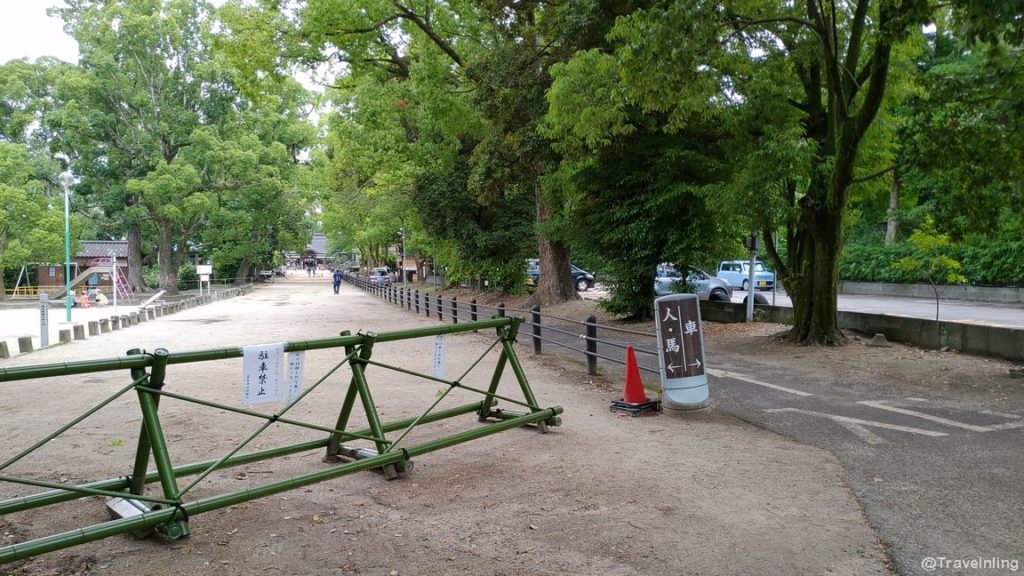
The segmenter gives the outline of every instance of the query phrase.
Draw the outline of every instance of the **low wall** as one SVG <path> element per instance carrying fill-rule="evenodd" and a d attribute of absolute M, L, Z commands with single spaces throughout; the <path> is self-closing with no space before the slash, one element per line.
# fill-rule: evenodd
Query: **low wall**
<path fill-rule="evenodd" d="M 930 348 L 948 347 L 960 351 L 1018 361 L 1024 360 L 1024 329 L 941 321 L 937 323 L 933 320 L 847 311 L 838 311 L 838 321 L 841 328 L 854 330 L 870 335 L 881 333 L 889 340 Z M 745 305 L 738 303 L 701 301 L 701 316 L 704 320 L 720 322 L 745 322 Z M 755 306 L 755 320 L 791 324 L 793 320 L 792 308 Z"/>
<path fill-rule="evenodd" d="M 1024 303 L 1024 288 L 1016 287 L 992 287 L 961 285 L 940 285 L 938 288 L 940 299 L 959 300 L 1004 303 Z M 878 296 L 913 297 L 934 299 L 935 294 L 930 284 L 905 284 L 840 281 L 840 294 Z"/>

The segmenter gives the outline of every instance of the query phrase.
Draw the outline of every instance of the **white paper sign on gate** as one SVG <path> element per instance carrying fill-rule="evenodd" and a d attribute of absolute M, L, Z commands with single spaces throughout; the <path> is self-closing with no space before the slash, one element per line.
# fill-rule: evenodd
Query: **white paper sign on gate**
<path fill-rule="evenodd" d="M 445 344 L 444 335 L 436 335 L 434 342 L 434 348 L 432 372 L 432 376 L 435 378 L 443 379 L 445 372 L 444 366 L 445 348 Z"/>
<path fill-rule="evenodd" d="M 287 401 L 290 402 L 300 395 L 303 389 L 304 365 L 304 351 L 298 351 L 294 352 L 290 352 L 287 357 L 287 384 L 288 388 L 287 397 Z"/>
<path fill-rule="evenodd" d="M 284 365 L 284 343 L 272 343 L 247 346 L 243 347 L 243 403 L 249 405 L 276 402 L 281 399 L 282 376 Z"/>

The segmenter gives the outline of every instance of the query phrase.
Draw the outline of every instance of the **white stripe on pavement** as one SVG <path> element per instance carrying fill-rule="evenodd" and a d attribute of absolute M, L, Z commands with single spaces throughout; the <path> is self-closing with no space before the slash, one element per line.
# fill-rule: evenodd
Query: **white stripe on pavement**
<path fill-rule="evenodd" d="M 797 395 L 803 397 L 812 396 L 813 394 L 781 386 L 760 381 L 737 373 L 714 369 L 708 369 L 707 373 L 718 378 L 729 378 L 746 382 L 775 390 Z"/>
<path fill-rule="evenodd" d="M 989 426 L 980 426 L 964 423 L 917 411 L 890 406 L 881 401 L 860 401 L 859 404 L 896 413 L 910 416 L 949 426 L 979 432 L 985 432 L 997 429 Z"/>
<path fill-rule="evenodd" d="M 771 413 L 784 412 L 790 412 L 823 417 L 837 422 L 843 424 L 853 424 L 880 428 L 909 433 L 917 434 L 934 437 L 943 437 L 949 435 L 946 433 L 933 431 L 910 427 L 896 425 L 880 422 L 866 420 L 800 409 L 794 408 L 783 408 L 779 409 L 769 409 L 764 411 Z"/>

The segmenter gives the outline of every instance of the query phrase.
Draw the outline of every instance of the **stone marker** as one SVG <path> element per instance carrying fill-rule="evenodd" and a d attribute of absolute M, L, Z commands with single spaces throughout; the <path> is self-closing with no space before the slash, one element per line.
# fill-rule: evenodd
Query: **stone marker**
<path fill-rule="evenodd" d="M 98 320 L 101 333 L 107 333 L 111 331 L 110 324 L 109 320 L 105 318 Z"/>
<path fill-rule="evenodd" d="M 88 329 L 88 336 L 97 336 L 100 332 L 99 322 L 95 321 L 90 321 L 87 323 Z"/>
<path fill-rule="evenodd" d="M 72 334 L 70 329 L 60 329 L 59 332 L 59 343 L 70 343 L 72 339 Z"/>
<path fill-rule="evenodd" d="M 32 337 L 29 336 L 18 337 L 19 353 L 28 353 L 33 351 Z"/>
<path fill-rule="evenodd" d="M 867 343 L 867 346 L 876 347 L 889 347 L 890 345 L 887 340 L 884 334 L 880 333 L 876 333 L 872 339 Z"/>
<path fill-rule="evenodd" d="M 10 358 L 10 354 L 8 346 L 6 340 L 0 340 L 0 358 L 6 359 Z"/>
<path fill-rule="evenodd" d="M 73 329 L 74 340 L 83 340 L 86 338 L 85 333 L 85 326 L 81 324 L 74 324 Z"/>

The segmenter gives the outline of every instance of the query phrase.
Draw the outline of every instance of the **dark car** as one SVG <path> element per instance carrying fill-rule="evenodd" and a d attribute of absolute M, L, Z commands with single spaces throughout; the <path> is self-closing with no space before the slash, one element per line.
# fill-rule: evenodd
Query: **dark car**
<path fill-rule="evenodd" d="M 574 285 L 577 291 L 586 291 L 594 287 L 596 282 L 595 276 L 591 273 L 582 269 L 575 265 L 571 265 L 570 269 Z M 539 260 L 535 259 L 528 259 L 527 279 L 530 284 L 536 285 L 540 273 Z"/>

